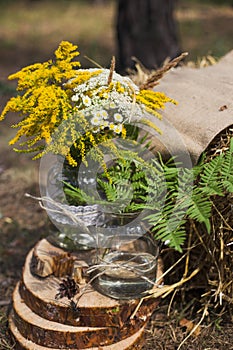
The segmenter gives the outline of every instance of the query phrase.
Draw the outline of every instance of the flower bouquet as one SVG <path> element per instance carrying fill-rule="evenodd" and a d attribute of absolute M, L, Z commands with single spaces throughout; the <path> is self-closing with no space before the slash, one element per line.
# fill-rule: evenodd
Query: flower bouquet
<path fill-rule="evenodd" d="M 20 121 L 11 127 L 18 129 L 14 138 L 10 142 L 10 146 L 19 142 L 21 149 L 14 149 L 18 152 L 31 152 L 35 154 L 33 159 L 44 157 L 48 154 L 57 155 L 55 163 L 62 159 L 62 173 L 65 179 L 61 175 L 60 179 L 72 203 L 71 185 L 77 186 L 78 174 L 82 173 L 81 168 L 87 175 L 91 168 L 90 164 L 95 165 L 95 171 L 101 169 L 104 174 L 106 182 L 110 185 L 113 181 L 107 168 L 106 152 L 110 153 L 110 158 L 116 157 L 120 163 L 128 161 L 127 167 L 133 165 L 127 176 L 132 178 L 143 167 L 152 168 L 139 154 L 138 139 L 140 127 L 145 125 L 159 133 L 153 118 L 161 118 L 159 110 L 164 108 L 166 102 L 175 102 L 162 93 L 140 88 L 128 77 L 123 77 L 114 71 L 114 59 L 110 69 L 97 68 L 85 69 L 80 69 L 80 63 L 75 59 L 79 54 L 76 46 L 63 40 L 55 52 L 55 59 L 42 63 L 33 64 L 10 76 L 9 80 L 18 79 L 18 90 L 22 92 L 9 100 L 1 114 L 1 121 L 9 111 L 19 112 Z M 75 197 L 75 204 L 77 204 L 77 196 L 74 190 Z M 141 138 L 141 144 L 145 141 Z M 82 199 L 80 204 L 84 204 Z"/>
<path fill-rule="evenodd" d="M 150 278 L 144 275 L 154 275 L 154 261 L 159 253 L 151 235 L 148 236 L 148 229 L 145 218 L 153 203 L 160 198 L 156 211 L 160 211 L 166 192 L 166 184 L 161 166 L 150 149 L 150 145 L 147 141 L 148 130 L 152 135 L 160 132 L 156 125 L 155 118 L 161 118 L 160 110 L 164 108 L 167 102 L 176 102 L 164 94 L 150 89 L 153 85 L 151 81 L 140 88 L 128 77 L 124 77 L 116 73 L 114 58 L 112 60 L 110 69 L 98 68 L 81 69 L 77 57 L 79 53 L 76 46 L 63 40 L 55 52 L 55 58 L 46 62 L 33 64 L 10 76 L 9 79 L 17 79 L 19 94 L 8 101 L 1 115 L 2 120 L 10 110 L 19 113 L 20 121 L 12 127 L 18 129 L 15 136 L 10 142 L 11 146 L 19 142 L 20 149 L 14 149 L 18 152 L 34 152 L 33 159 L 41 158 L 40 176 L 42 198 L 40 198 L 48 214 L 59 230 L 58 240 L 64 248 L 92 249 L 97 247 L 102 254 L 96 265 L 112 268 L 113 262 L 118 268 L 113 275 L 104 273 L 106 278 L 101 281 L 109 287 L 109 280 L 116 279 L 127 270 L 127 278 L 131 277 L 131 286 L 138 287 L 140 292 L 152 286 Z M 136 245 L 141 249 L 141 260 L 139 263 L 135 246 L 130 243 L 138 240 L 142 242 Z M 144 285 L 140 287 L 135 281 L 143 274 Z M 125 268 L 126 260 L 130 263 L 130 267 Z M 109 260 L 102 260 L 109 254 Z M 101 269 L 100 275 L 104 275 Z"/>

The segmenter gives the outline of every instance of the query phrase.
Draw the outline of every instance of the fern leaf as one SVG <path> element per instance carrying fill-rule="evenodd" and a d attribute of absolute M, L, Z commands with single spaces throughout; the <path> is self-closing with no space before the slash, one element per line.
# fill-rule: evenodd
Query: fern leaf
<path fill-rule="evenodd" d="M 96 202 L 96 198 L 93 196 L 89 195 L 84 191 L 71 185 L 71 184 L 64 182 L 65 188 L 64 186 L 64 191 L 67 196 L 71 199 L 71 204 L 81 205 L 90 204 L 95 204 Z"/>
<path fill-rule="evenodd" d="M 224 186 L 223 182 L 215 182 L 211 183 L 207 186 L 205 186 L 202 188 L 203 196 L 209 196 L 207 197 L 214 196 L 224 196 L 223 189 L 224 191 Z"/>
<path fill-rule="evenodd" d="M 233 138 L 232 138 L 230 143 L 230 147 L 228 151 L 226 152 L 224 157 L 224 161 L 222 165 L 221 172 L 222 181 L 228 181 L 232 182 L 233 172 Z"/>
<path fill-rule="evenodd" d="M 161 218 L 158 222 L 153 228 L 152 230 L 154 233 L 154 237 L 157 239 L 161 240 L 166 243 L 171 247 L 175 249 L 180 252 L 182 251 L 181 247 L 183 244 L 185 240 L 186 236 L 185 228 L 184 223 L 185 225 L 185 220 L 177 220 L 176 216 L 173 216 L 169 218 L 169 220 L 165 217 Z"/>
<path fill-rule="evenodd" d="M 198 188 L 195 188 L 192 197 L 188 200 L 190 201 L 190 205 L 187 211 L 187 215 L 191 218 L 201 223 L 204 223 L 207 229 L 208 233 L 210 233 L 211 226 L 210 225 L 210 220 L 212 204 L 208 197 L 204 196 L 202 190 Z"/>
<path fill-rule="evenodd" d="M 185 231 L 185 217 L 186 211 L 183 207 L 178 205 L 174 206 L 174 204 L 168 201 L 164 206 L 162 201 L 161 201 L 157 211 L 154 211 L 149 215 L 145 218 L 151 226 L 153 226 L 152 230 L 155 234 L 155 238 L 163 241 L 164 242 L 168 242 L 169 246 L 174 248 L 179 251 L 182 251 L 181 247 L 185 239 L 186 234 Z"/>
<path fill-rule="evenodd" d="M 155 227 L 154 230 L 156 231 L 154 235 L 155 239 L 163 241 L 164 243 L 169 245 L 169 247 L 173 248 L 179 252 L 182 252 L 182 245 L 183 245 L 186 238 L 186 232 L 184 226 L 182 227 L 177 227 L 176 230 L 174 230 L 172 231 L 167 228 L 166 227 L 161 229 L 157 232 Z"/>
<path fill-rule="evenodd" d="M 142 170 L 140 171 L 135 172 L 132 176 L 132 181 L 145 180 L 145 171 Z"/>
<path fill-rule="evenodd" d="M 233 191 L 233 176 L 230 176 L 228 180 L 224 180 L 223 183 L 224 188 L 229 192 L 232 193 Z"/>
<path fill-rule="evenodd" d="M 222 185 L 219 181 L 219 176 L 223 162 L 223 156 L 222 154 L 213 159 L 208 163 L 204 164 L 203 172 L 200 175 L 200 180 L 199 185 L 202 187 L 205 194 L 214 195 L 216 194 L 219 195 L 222 193 Z"/>

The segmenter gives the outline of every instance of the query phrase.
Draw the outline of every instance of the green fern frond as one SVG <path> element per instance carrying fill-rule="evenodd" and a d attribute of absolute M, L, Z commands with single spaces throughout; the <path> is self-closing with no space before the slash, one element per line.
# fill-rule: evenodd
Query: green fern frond
<path fill-rule="evenodd" d="M 223 183 L 223 185 L 226 190 L 227 191 L 231 193 L 233 192 L 233 176 L 229 176 L 229 179 L 228 180 L 224 180 Z"/>
<path fill-rule="evenodd" d="M 233 138 L 232 138 L 230 143 L 230 147 L 229 150 L 227 150 L 224 157 L 224 161 L 222 164 L 221 171 L 220 169 L 221 175 L 221 177 L 223 182 L 228 181 L 225 183 L 232 182 L 233 172 Z M 229 188 L 228 184 L 227 187 Z"/>
<path fill-rule="evenodd" d="M 144 182 L 145 178 L 145 171 L 141 170 L 140 170 L 136 172 L 132 175 L 132 179 L 133 183 L 134 181 L 138 181 L 143 180 Z"/>
<path fill-rule="evenodd" d="M 69 200 L 70 203 L 74 205 L 96 204 L 96 200 L 97 201 L 95 197 L 88 194 L 84 191 L 78 188 L 73 186 L 70 184 L 66 182 L 63 182 L 65 187 L 64 188 L 64 192 L 67 196 Z"/>
<path fill-rule="evenodd" d="M 198 188 L 194 188 L 192 196 L 190 198 L 190 205 L 188 209 L 187 210 L 187 214 L 190 218 L 195 220 L 201 223 L 204 223 L 207 229 L 208 233 L 210 233 L 211 228 L 210 224 L 210 220 L 212 204 L 208 197 L 204 196 L 202 190 Z"/>
<path fill-rule="evenodd" d="M 181 226 L 184 225 L 184 221 L 180 223 L 180 226 L 177 226 L 175 230 L 170 230 L 167 226 L 167 224 L 165 220 L 163 226 L 162 223 L 153 229 L 155 239 L 163 241 L 166 244 L 170 247 L 173 248 L 179 252 L 182 252 L 182 248 L 181 248 L 184 243 L 186 236 L 185 226 Z"/>
<path fill-rule="evenodd" d="M 185 211 L 181 208 L 174 208 L 172 204 L 170 203 L 163 208 L 163 211 L 160 210 L 149 215 L 145 218 L 147 219 L 149 224 L 153 226 L 152 230 L 156 239 L 160 239 L 164 242 L 168 242 L 169 246 L 174 248 L 179 251 L 181 251 L 181 246 L 184 242 L 186 233 L 185 232 L 185 226 L 184 228 L 185 220 Z"/>
<path fill-rule="evenodd" d="M 111 178 L 111 183 L 105 174 L 99 175 L 98 184 L 98 190 L 103 200 L 96 201 L 94 198 L 86 196 L 80 191 L 75 192 L 75 197 L 79 200 L 86 200 L 105 205 L 107 210 L 112 209 L 128 213 L 146 211 L 145 221 L 151 226 L 155 239 L 159 239 L 166 243 L 171 247 L 181 252 L 186 237 L 185 224 L 189 218 L 205 225 L 209 234 L 211 230 L 210 220 L 212 209 L 212 202 L 211 197 L 218 195 L 225 195 L 226 191 L 233 192 L 233 139 L 232 137 L 229 150 L 207 162 L 204 157 L 197 166 L 192 169 L 181 168 L 181 165 L 175 162 L 174 158 L 165 163 L 159 155 L 158 159 L 153 159 L 147 166 L 142 159 L 133 152 L 129 151 L 125 151 L 123 157 L 115 162 L 109 169 L 109 173 Z M 68 192 L 74 189 L 68 188 Z"/>
<path fill-rule="evenodd" d="M 205 194 L 210 196 L 215 195 L 222 195 L 222 185 L 220 181 L 219 183 L 219 177 L 221 170 L 222 166 L 224 162 L 223 154 L 222 154 L 217 157 L 216 157 L 209 162 L 205 164 L 204 163 L 203 171 L 200 175 L 200 180 L 199 184 L 202 188 L 202 190 Z"/>
<path fill-rule="evenodd" d="M 121 185 L 119 187 L 119 185 L 103 181 L 102 181 L 98 179 L 99 180 L 97 180 L 100 187 L 100 189 L 102 189 L 104 190 L 104 194 L 106 197 L 107 201 L 112 202 L 114 202 L 120 199 L 120 200 L 124 201 L 127 199 L 132 198 L 132 189 L 126 182 L 125 186 Z"/>

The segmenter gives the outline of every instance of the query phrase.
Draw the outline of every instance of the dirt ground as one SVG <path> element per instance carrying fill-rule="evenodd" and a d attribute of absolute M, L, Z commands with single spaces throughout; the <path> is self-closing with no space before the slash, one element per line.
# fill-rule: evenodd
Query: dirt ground
<path fill-rule="evenodd" d="M 36 201 L 25 197 L 25 192 L 34 195 L 39 195 L 38 176 L 39 161 L 32 161 L 29 155 L 17 154 L 10 150 L 7 143 L 13 133 L 9 127 L 15 120 L 15 116 L 9 116 L 8 120 L 0 125 L 0 350 L 14 349 L 14 343 L 10 337 L 7 326 L 7 314 L 11 305 L 11 296 L 16 282 L 20 279 L 25 257 L 30 248 L 41 238 L 46 236 L 54 230 L 45 212 L 41 209 Z M 193 350 L 233 350 L 233 313 L 231 308 L 226 305 L 216 309 L 210 305 L 203 321 L 198 327 L 199 332 L 189 337 L 182 347 L 178 347 L 189 334 L 188 321 L 198 326 L 202 316 L 203 308 L 200 302 L 203 293 L 203 289 L 196 289 L 188 294 L 182 291 L 161 301 L 160 307 L 154 312 L 146 333 L 146 341 L 143 350 Z M 38 52 L 18 46 L 15 51 L 10 44 L 1 46 L 1 56 L 0 60 L 1 74 L 0 84 L 5 83 L 7 75 L 30 61 L 30 57 L 34 57 Z M 0 109 L 12 92 L 12 85 L 1 85 Z M 232 10 L 230 16 L 228 11 L 224 22 L 232 27 Z M 193 13 L 186 10 L 186 15 L 190 17 Z M 177 16 L 183 16 L 180 11 Z M 16 60 L 17 55 L 21 60 Z"/>

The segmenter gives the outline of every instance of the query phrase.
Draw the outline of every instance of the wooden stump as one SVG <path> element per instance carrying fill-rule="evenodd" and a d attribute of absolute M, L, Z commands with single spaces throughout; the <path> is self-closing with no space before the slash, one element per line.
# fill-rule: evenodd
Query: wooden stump
<path fill-rule="evenodd" d="M 17 285 L 13 294 L 13 308 L 9 318 L 10 329 L 20 349 L 33 349 L 37 350 L 54 349 L 85 349 L 108 350 L 141 349 L 143 342 L 143 333 L 149 317 L 158 304 L 158 299 L 148 299 L 138 308 L 139 300 L 120 301 L 105 296 L 92 289 L 85 274 L 90 255 L 95 252 L 90 251 L 82 254 L 68 253 L 59 248 L 53 246 L 46 240 L 42 240 L 30 251 L 26 259 L 21 281 Z M 59 293 L 59 286 L 68 276 L 76 281 L 77 293 L 71 298 L 63 297 L 57 297 Z M 162 273 L 162 269 L 159 264 L 157 279 Z"/>

